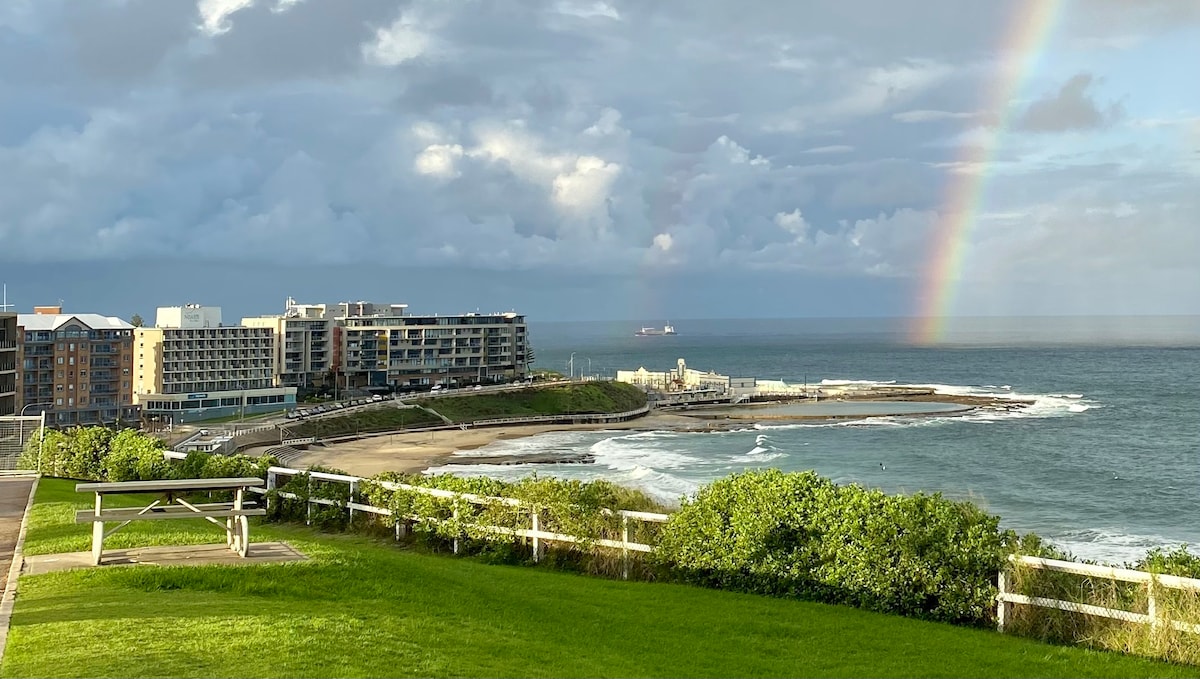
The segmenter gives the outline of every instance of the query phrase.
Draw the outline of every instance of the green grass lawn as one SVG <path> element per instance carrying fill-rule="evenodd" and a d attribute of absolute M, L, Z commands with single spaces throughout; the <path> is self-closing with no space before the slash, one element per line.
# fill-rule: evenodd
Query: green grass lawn
<path fill-rule="evenodd" d="M 434 409 L 455 422 L 470 422 L 481 419 L 551 415 L 574 413 L 617 413 L 637 409 L 646 404 L 646 394 L 635 386 L 616 382 L 592 382 L 581 384 L 544 386 L 503 393 L 482 393 L 422 400 L 422 404 Z"/>
<path fill-rule="evenodd" d="M 1196 676 L 1197 669 L 1001 636 L 992 632 L 910 620 L 839 607 L 662 584 L 611 581 L 532 568 L 487 565 L 466 559 L 432 555 L 359 536 L 318 534 L 301 526 L 255 525 L 250 534 L 255 541 L 286 540 L 313 558 L 303 563 L 249 566 L 111 567 L 22 577 L 1 675 L 6 676 L 744 676 L 1028 676 L 1101 677 Z M 71 512 L 91 499 L 73 492 L 73 482 L 42 479 L 26 544 L 28 554 L 87 549 L 88 526 L 71 524 Z M 223 535 L 212 526 L 173 522 L 136 522 L 112 538 L 113 547 L 166 542 L 219 542 Z"/>
<path fill-rule="evenodd" d="M 420 409 L 398 408 L 387 405 L 376 407 L 358 409 L 339 416 L 307 420 L 287 427 L 295 436 L 311 436 L 330 437 L 367 432 L 378 432 L 441 425 L 445 424 L 442 420 L 431 414 Z"/>

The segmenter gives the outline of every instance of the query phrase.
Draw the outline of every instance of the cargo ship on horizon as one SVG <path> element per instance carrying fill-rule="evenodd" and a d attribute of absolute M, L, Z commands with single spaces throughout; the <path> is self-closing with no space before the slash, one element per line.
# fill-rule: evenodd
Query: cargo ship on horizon
<path fill-rule="evenodd" d="M 635 336 L 657 336 L 676 335 L 675 329 L 672 325 L 668 324 L 663 326 L 663 328 L 643 327 L 635 333 Z"/>

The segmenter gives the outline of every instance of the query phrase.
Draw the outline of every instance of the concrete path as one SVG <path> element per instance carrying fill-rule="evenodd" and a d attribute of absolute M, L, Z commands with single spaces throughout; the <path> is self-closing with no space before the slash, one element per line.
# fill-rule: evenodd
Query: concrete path
<path fill-rule="evenodd" d="M 2 660 L 7 638 L 17 582 L 21 568 L 19 548 L 23 540 L 22 527 L 31 498 L 31 492 L 36 479 L 32 477 L 0 477 L 0 573 L 6 576 L 3 598 L 0 602 L 0 660 Z"/>
<path fill-rule="evenodd" d="M 145 547 L 126 549 L 105 549 L 102 568 L 143 564 L 166 566 L 191 565 L 249 565 L 307 560 L 307 556 L 283 542 L 268 542 L 264 543 L 251 543 L 247 557 L 241 557 L 222 544 Z M 32 575 L 82 568 L 93 568 L 91 551 L 30 556 L 25 558 L 25 573 Z"/>

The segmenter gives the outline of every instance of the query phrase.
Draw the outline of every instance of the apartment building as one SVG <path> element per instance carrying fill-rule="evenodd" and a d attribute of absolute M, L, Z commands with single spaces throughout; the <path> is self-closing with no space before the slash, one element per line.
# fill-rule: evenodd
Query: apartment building
<path fill-rule="evenodd" d="M 336 360 L 348 386 L 387 386 L 404 390 L 418 389 L 436 384 L 457 385 L 519 380 L 526 377 L 534 357 L 529 343 L 525 317 L 515 313 L 444 315 L 408 315 L 406 304 L 377 305 L 365 302 L 337 304 L 335 320 Z"/>
<path fill-rule="evenodd" d="M 18 410 L 18 389 L 17 384 L 18 352 L 19 342 L 17 313 L 0 312 L 0 416 L 16 414 Z"/>
<path fill-rule="evenodd" d="M 282 410 L 295 406 L 296 387 L 276 385 L 276 334 L 272 327 L 225 326 L 221 323 L 221 308 L 191 304 L 180 307 L 162 307 L 157 310 L 155 327 L 136 329 L 134 338 L 135 368 L 134 398 L 142 407 L 144 417 L 177 423 L 237 415 L 245 415 Z"/>
<path fill-rule="evenodd" d="M 334 351 L 334 321 L 325 304 L 315 305 L 298 304 L 290 296 L 286 301 L 284 314 L 242 318 L 241 325 L 246 327 L 271 329 L 277 339 L 275 347 L 275 385 L 308 389 L 318 384 L 323 384 L 330 378 Z"/>
<path fill-rule="evenodd" d="M 21 408 L 47 412 L 47 425 L 60 427 L 78 425 L 137 423 L 139 418 L 138 408 L 133 399 L 132 352 L 134 326 L 118 318 L 89 313 L 64 314 L 59 306 L 34 307 L 34 314 L 18 314 L 17 323 L 22 330 L 20 400 Z"/>

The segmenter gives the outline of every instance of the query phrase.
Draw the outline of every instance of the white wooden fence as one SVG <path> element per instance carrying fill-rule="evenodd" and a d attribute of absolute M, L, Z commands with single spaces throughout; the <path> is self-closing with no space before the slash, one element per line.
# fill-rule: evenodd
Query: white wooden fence
<path fill-rule="evenodd" d="M 280 476 L 292 477 L 306 473 L 310 490 L 313 481 L 327 481 L 347 484 L 349 501 L 342 503 L 332 499 L 315 497 L 309 491 L 307 500 L 310 520 L 312 505 L 339 506 L 344 505 L 348 513 L 348 520 L 352 522 L 355 511 L 391 517 L 394 513 L 386 508 L 355 502 L 354 497 L 364 480 L 389 490 L 408 491 L 448 499 L 459 499 L 480 505 L 501 504 L 525 509 L 529 516 L 530 527 L 526 529 L 487 525 L 473 525 L 472 528 L 493 534 L 528 538 L 531 542 L 533 560 L 538 562 L 542 553 L 542 541 L 569 543 L 589 542 L 594 545 L 620 550 L 624 561 L 623 577 L 628 577 L 628 557 L 630 552 L 650 553 L 655 548 L 651 545 L 629 541 L 630 520 L 664 524 L 670 517 L 666 514 L 621 510 L 600 510 L 609 515 L 618 515 L 621 519 L 621 540 L 593 539 L 542 530 L 538 508 L 515 498 L 488 496 L 392 482 L 371 480 L 353 476 L 320 472 L 307 472 L 289 468 L 269 467 L 266 488 L 253 488 L 249 490 L 263 494 L 276 490 L 279 497 L 291 499 L 301 499 L 297 494 L 278 490 Z M 442 520 L 435 517 L 408 515 L 400 518 L 418 522 L 436 522 Z M 404 529 L 402 520 L 395 523 L 396 539 L 402 537 Z M 457 537 L 453 541 L 453 553 L 459 552 L 459 541 Z M 453 510 L 453 519 L 458 520 L 458 510 L 456 506 Z"/>
<path fill-rule="evenodd" d="M 1195 579 L 1156 574 L 1135 570 L 1101 566 L 1029 556 L 1010 556 L 1010 561 L 1015 565 L 1118 581 L 1145 584 L 1148 597 L 1148 613 L 1143 614 L 1130 611 L 1042 597 L 1033 597 L 1010 592 L 1009 572 L 1002 570 L 999 575 L 997 601 L 997 624 L 1002 632 L 1011 617 L 1013 604 L 1020 604 L 1049 608 L 1149 625 L 1153 627 L 1168 625 L 1183 632 L 1200 633 L 1200 625 L 1174 620 L 1163 619 L 1156 607 L 1155 586 L 1196 592 L 1200 592 L 1200 579 Z"/>
<path fill-rule="evenodd" d="M 307 500 L 309 520 L 313 505 L 344 506 L 352 523 L 356 512 L 392 517 L 391 509 L 354 502 L 354 497 L 363 482 L 368 482 L 389 490 L 409 491 L 449 499 L 461 499 L 476 505 L 503 504 L 528 510 L 530 528 L 516 528 L 475 524 L 472 528 L 486 532 L 530 539 L 534 561 L 540 560 L 543 542 L 579 543 L 586 542 L 599 546 L 620 550 L 625 560 L 624 576 L 628 576 L 628 556 L 630 552 L 650 553 L 655 548 L 651 545 L 629 540 L 630 522 L 665 523 L 670 517 L 666 514 L 621 510 L 614 511 L 606 509 L 600 511 L 621 517 L 621 540 L 593 539 L 542 530 L 538 508 L 514 498 L 486 496 L 434 488 L 367 479 L 355 476 L 301 470 L 275 466 L 268 468 L 266 488 L 250 488 L 251 492 L 264 495 L 281 487 L 280 478 L 306 475 L 310 490 Z M 328 498 L 312 497 L 311 490 L 312 481 L 326 481 L 346 484 L 349 501 L 344 503 Z M 442 520 L 435 517 L 409 515 L 398 518 L 417 522 Z M 173 451 L 164 451 L 164 458 L 180 460 L 187 458 L 186 454 Z M 297 494 L 277 490 L 278 496 L 289 499 L 301 499 Z M 404 534 L 403 521 L 397 521 L 395 527 L 397 540 Z M 453 541 L 453 552 L 459 552 L 459 539 Z M 458 518 L 457 508 L 454 508 L 454 520 Z"/>

